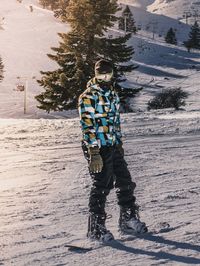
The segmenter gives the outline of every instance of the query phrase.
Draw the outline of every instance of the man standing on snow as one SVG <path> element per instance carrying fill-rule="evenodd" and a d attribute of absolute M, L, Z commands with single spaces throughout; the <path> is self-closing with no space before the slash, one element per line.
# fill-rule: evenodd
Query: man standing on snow
<path fill-rule="evenodd" d="M 107 196 L 112 188 L 115 187 L 120 208 L 119 227 L 122 232 L 135 233 L 142 233 L 147 232 L 147 228 L 145 224 L 139 220 L 138 211 L 138 207 L 135 202 L 134 190 L 137 185 L 131 180 L 131 176 L 124 158 L 124 151 L 122 145 L 122 137 L 120 125 L 120 116 L 119 111 L 120 103 L 119 98 L 114 88 L 113 66 L 111 62 L 101 59 L 95 63 L 95 77 L 88 82 L 87 88 L 79 98 L 79 110 L 81 126 L 83 136 L 82 147 L 86 158 L 89 164 L 89 171 L 93 182 L 90 194 L 89 203 L 89 210 L 88 231 L 87 236 L 92 239 L 106 241 L 114 238 L 111 232 L 106 229 L 105 223 L 106 219 L 105 206 Z"/>

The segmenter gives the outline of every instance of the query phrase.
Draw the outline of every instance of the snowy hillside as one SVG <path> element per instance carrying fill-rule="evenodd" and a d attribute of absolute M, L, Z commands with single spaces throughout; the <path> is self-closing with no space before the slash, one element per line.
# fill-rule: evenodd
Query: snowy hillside
<path fill-rule="evenodd" d="M 186 110 L 193 110 L 200 111 L 200 105 L 199 73 L 200 69 L 200 52 L 194 51 L 189 54 L 183 46 L 182 44 L 184 40 L 186 40 L 190 28 L 187 24 L 182 23 L 175 19 L 162 15 L 151 13 L 143 8 L 139 8 L 134 6 L 129 6 L 133 14 L 137 24 L 141 29 L 132 39 L 130 42 L 134 47 L 135 53 L 132 61 L 140 67 L 128 76 L 129 81 L 132 81 L 133 86 L 141 85 L 145 88 L 135 100 L 134 98 L 132 108 L 135 110 L 146 110 L 146 104 L 157 91 L 166 88 L 173 88 L 180 87 L 189 92 L 190 96 L 187 102 Z M 176 30 L 176 34 L 178 41 L 178 46 L 169 45 L 164 42 L 164 37 L 170 25 Z"/>
<path fill-rule="evenodd" d="M 177 18 L 179 14 L 183 15 L 183 12 L 186 11 L 194 9 L 199 9 L 200 5 L 199 1 L 193 0 L 120 0 L 117 2 L 126 4 L 131 6 L 138 7 L 144 10 L 147 10 L 151 12 L 154 12 L 168 16 Z"/>
<path fill-rule="evenodd" d="M 52 46 L 58 46 L 59 39 L 56 32 L 65 32 L 69 29 L 67 25 L 61 23 L 53 17 L 53 13 L 38 6 L 37 0 L 23 0 L 21 4 L 17 1 L 13 0 L 0 0 L 0 18 L 3 29 L 0 30 L 0 54 L 5 66 L 5 78 L 0 85 L 0 117 L 5 118 L 16 118 L 27 117 L 31 118 L 60 116 L 65 114 L 51 114 L 50 116 L 36 108 L 37 103 L 34 96 L 40 93 L 42 89 L 36 81 L 40 76 L 40 70 L 49 70 L 57 68 L 56 64 L 45 55 L 50 52 Z M 198 70 L 199 68 L 199 53 L 195 52 L 188 54 L 182 46 L 182 42 L 188 38 L 189 26 L 179 21 L 169 14 L 163 15 L 161 14 L 151 13 L 149 7 L 154 4 L 152 0 L 134 1 L 129 0 L 125 1 L 120 1 L 123 7 L 128 3 L 134 15 L 137 26 L 141 28 L 137 35 L 130 40 L 130 44 L 135 48 L 135 54 L 132 60 L 141 67 L 129 75 L 129 79 L 133 86 L 137 87 L 142 85 L 145 89 L 134 103 L 134 110 L 146 110 L 146 105 L 149 98 L 153 96 L 153 93 L 159 90 L 161 85 L 173 87 L 179 85 L 187 89 L 191 92 L 191 97 L 186 108 L 189 110 L 195 110 L 199 108 Z M 169 27 L 173 27 L 176 31 L 179 45 L 176 47 L 168 45 L 164 42 L 164 37 Z M 23 106 L 24 96 L 22 92 L 15 91 L 17 84 L 24 84 L 28 80 L 27 113 L 24 117 L 23 110 Z M 125 34 L 116 28 L 111 30 L 111 34 L 116 35 Z M 30 6 L 33 6 L 33 12 L 30 11 Z M 171 5 L 175 3 L 179 1 L 173 1 Z M 151 84 L 148 86 L 150 80 L 152 80 Z M 68 112 L 67 116 L 72 116 Z M 21 77 L 20 81 L 17 77 Z"/>
<path fill-rule="evenodd" d="M 56 32 L 66 32 L 69 28 L 55 19 L 52 12 L 39 7 L 36 0 L 23 0 L 21 4 L 15 0 L 0 0 L 0 54 L 5 66 L 5 79 L 0 85 L 0 206 L 1 210 L 0 221 L 0 265 L 7 266 L 65 266 L 147 266 L 164 265 L 169 266 L 200 265 L 200 209 L 199 205 L 200 187 L 200 84 L 199 80 L 200 66 L 200 51 L 188 53 L 182 45 L 188 34 L 189 26 L 177 20 L 175 11 L 182 11 L 184 1 L 125 0 L 120 2 L 124 6 L 129 3 L 137 24 L 142 29 L 132 37 L 129 44 L 133 45 L 135 52 L 132 60 L 139 68 L 127 76 L 130 86 L 144 88 L 132 102 L 135 113 L 122 114 L 122 126 L 125 155 L 133 180 L 137 182 L 136 196 L 141 208 L 141 219 L 145 221 L 149 228 L 149 233 L 139 237 L 123 237 L 119 235 L 117 224 L 119 213 L 114 190 L 109 196 L 106 210 L 110 217 L 107 221 L 107 225 L 117 240 L 105 246 L 87 241 L 86 237 L 88 210 L 88 199 L 91 181 L 80 145 L 81 133 L 76 111 L 69 113 L 53 113 L 49 115 L 36 109 L 35 95 L 42 91 L 35 80 L 40 77 L 40 70 L 53 69 L 57 67 L 46 55 L 52 46 L 57 46 L 59 40 Z M 147 112 L 147 103 L 160 89 L 180 87 L 189 93 L 184 111 L 163 110 Z M 19 82 L 23 83 L 28 80 L 28 113 L 23 115 L 23 93 L 14 91 Z M 164 43 L 164 36 L 169 27 L 175 28 L 178 39 L 178 47 Z M 78 244 L 89 249 L 82 253 L 67 249 L 69 244 Z M 116 35 L 125 34 L 116 28 L 110 29 L 109 34 Z M 68 120 L 61 116 L 73 116 L 77 116 Z M 34 8 L 31 13 L 30 4 Z"/>
<path fill-rule="evenodd" d="M 161 14 L 175 18 L 179 18 L 179 19 L 183 18 L 183 16 L 185 12 L 189 12 L 192 14 L 194 14 L 196 10 L 200 15 L 200 2 L 195 0 L 156 0 L 151 3 L 153 4 L 148 6 L 148 11 L 153 12 L 159 14 Z M 190 19 L 192 23 L 195 20 L 191 18 Z"/>
<path fill-rule="evenodd" d="M 148 11 L 152 13 L 162 15 L 176 19 L 183 21 L 186 21 L 185 17 L 186 13 L 189 13 L 188 23 L 193 23 L 195 14 L 199 15 L 200 13 L 200 2 L 195 0 L 119 0 L 120 3 L 122 3 Z M 195 17 L 198 19 L 199 21 L 199 17 Z"/>
<path fill-rule="evenodd" d="M 130 9 L 132 12 L 134 16 L 134 18 L 138 27 L 142 29 L 142 31 L 148 35 L 148 33 L 152 33 L 154 32 L 155 34 L 163 37 L 169 29 L 169 27 L 173 27 L 176 31 L 177 38 L 178 38 L 180 42 L 186 39 L 189 31 L 190 27 L 184 23 L 182 23 L 176 19 L 173 18 L 168 15 L 159 14 L 153 13 L 147 10 L 143 7 L 139 7 L 130 5 Z M 121 7 L 124 8 L 125 4 L 121 2 Z M 148 37 L 152 38 L 152 34 L 148 36 Z M 134 39 L 133 41 L 133 46 L 134 44 Z"/>
<path fill-rule="evenodd" d="M 29 115 L 34 116 L 36 111 L 36 102 L 33 97 L 41 91 L 34 77 L 39 78 L 40 76 L 40 70 L 44 70 L 55 69 L 56 64 L 45 55 L 50 52 L 52 46 L 58 46 L 59 39 L 56 32 L 66 32 L 69 28 L 55 19 L 52 12 L 41 8 L 37 5 L 37 1 L 23 0 L 21 4 L 15 0 L 0 0 L 0 19 L 4 18 L 2 21 L 3 30 L 0 30 L 0 55 L 5 66 L 5 78 L 2 84 L 0 82 L 0 117 L 19 117 L 23 116 L 23 93 L 13 91 L 19 82 L 18 77 L 22 77 L 20 83 L 24 84 L 27 78 L 28 82 L 28 105 Z M 33 8 L 33 12 L 30 12 L 30 4 Z"/>
<path fill-rule="evenodd" d="M 167 116 L 164 112 L 129 115 L 123 115 L 122 122 L 126 158 L 133 178 L 137 183 L 136 195 L 141 208 L 141 217 L 148 225 L 151 233 L 137 238 L 127 237 L 123 238 L 118 234 L 117 224 L 119 212 L 114 191 L 110 194 L 106 210 L 112 216 L 107 222 L 107 226 L 114 234 L 117 241 L 107 246 L 102 246 L 87 241 L 85 236 L 87 228 L 88 204 L 88 197 L 91 183 L 86 164 L 80 146 L 80 132 L 78 119 L 64 120 L 0 120 L 0 141 L 1 149 L 0 160 L 1 164 L 0 173 L 0 204 L 1 208 L 0 225 L 0 265 L 31 266 L 55 265 L 84 266 L 97 266 L 101 265 L 112 266 L 124 265 L 129 266 L 146 266 L 164 265 L 168 266 L 195 265 L 200 265 L 200 209 L 199 205 L 200 185 L 199 173 L 200 159 L 199 155 L 200 147 L 200 113 L 180 114 L 173 113 Z M 93 247 L 94 250 L 84 253 L 69 251 L 66 244 L 78 244 L 84 247 Z"/>
<path fill-rule="evenodd" d="M 141 8 L 141 9 L 145 10 L 147 9 L 149 5 L 153 4 L 156 1 L 154 0 L 120 0 L 117 2 L 132 6 Z"/>

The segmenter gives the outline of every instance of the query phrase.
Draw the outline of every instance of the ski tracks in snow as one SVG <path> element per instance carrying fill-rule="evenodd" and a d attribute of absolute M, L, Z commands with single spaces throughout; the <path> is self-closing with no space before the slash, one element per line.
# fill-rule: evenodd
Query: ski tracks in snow
<path fill-rule="evenodd" d="M 89 246 L 85 237 L 87 226 L 87 206 L 91 180 L 88 174 L 87 166 L 82 154 L 79 141 L 81 137 L 78 119 L 62 120 L 2 120 L 0 124 L 1 163 L 0 172 L 0 204 L 1 208 L 0 227 L 0 265 L 73 265 L 77 266 L 92 265 L 131 265 L 200 265 L 199 205 L 200 183 L 199 177 L 200 123 L 199 117 L 177 119 L 175 114 L 152 112 L 151 113 L 122 115 L 126 159 L 133 178 L 137 182 L 136 194 L 138 201 L 141 206 L 141 217 L 149 226 L 150 233 L 140 237 L 128 237 L 123 240 L 118 231 L 117 226 L 119 210 L 114 190 L 109 194 L 106 211 L 113 216 L 107 221 L 107 226 L 114 234 L 117 240 L 113 244 L 100 247 L 81 254 L 68 250 L 66 244 L 72 244 L 77 241 L 84 246 Z"/>

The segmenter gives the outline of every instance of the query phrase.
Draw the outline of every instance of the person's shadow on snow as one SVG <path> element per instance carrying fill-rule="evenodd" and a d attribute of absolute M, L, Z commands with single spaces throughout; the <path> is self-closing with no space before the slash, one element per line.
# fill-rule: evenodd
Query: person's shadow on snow
<path fill-rule="evenodd" d="M 130 253 L 140 255 L 145 255 L 149 256 L 154 257 L 155 260 L 162 260 L 173 261 L 188 264 L 195 264 L 200 265 L 200 259 L 186 256 L 172 254 L 167 252 L 161 251 L 157 251 L 159 252 L 145 250 L 137 248 L 129 247 L 123 244 L 122 242 L 118 241 L 114 241 L 107 245 L 113 248 L 124 251 Z M 155 243 L 159 243 L 164 244 L 168 246 L 172 246 L 177 249 L 182 249 L 195 251 L 200 252 L 200 247 L 199 245 L 195 245 L 188 243 L 179 242 L 171 240 L 165 239 L 164 237 L 155 235 L 148 234 L 144 236 L 138 236 L 137 238 L 145 239 L 149 241 L 153 241 Z M 131 239 L 131 238 L 126 241 L 133 241 L 134 238 Z"/>

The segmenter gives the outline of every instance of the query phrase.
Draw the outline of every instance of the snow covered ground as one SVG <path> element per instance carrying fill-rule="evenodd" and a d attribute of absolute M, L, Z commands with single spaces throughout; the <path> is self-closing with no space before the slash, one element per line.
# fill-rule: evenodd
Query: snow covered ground
<path fill-rule="evenodd" d="M 51 47 L 57 47 L 59 40 L 57 32 L 67 32 L 70 27 L 62 23 L 53 16 L 53 12 L 41 8 L 38 4 L 38 0 L 23 0 L 21 4 L 15 0 L 0 0 L 0 21 L 3 29 L 0 30 L 0 55 L 5 66 L 4 80 L 0 85 L 0 118 L 29 118 L 54 117 L 63 116 L 63 114 L 55 113 L 48 115 L 43 111 L 37 109 L 37 102 L 34 97 L 40 93 L 43 89 L 38 84 L 36 80 L 40 78 L 40 71 L 51 70 L 57 68 L 57 65 L 47 57 L 46 53 L 51 53 Z M 136 36 L 131 37 L 130 44 L 135 48 L 135 53 L 133 57 L 133 62 L 140 66 L 137 70 L 127 76 L 134 87 L 143 86 L 145 88 L 137 99 L 137 105 L 134 99 L 134 109 L 146 110 L 148 100 L 158 91 L 169 86 L 173 87 L 180 86 L 191 93 L 186 110 L 194 110 L 198 108 L 199 103 L 193 100 L 199 96 L 199 89 L 198 80 L 200 59 L 200 53 L 196 51 L 188 54 L 186 50 L 181 43 L 186 40 L 189 30 L 189 26 L 165 14 L 151 13 L 148 8 L 154 1 L 125 0 L 120 2 L 124 5 L 129 4 L 137 24 L 141 29 Z M 169 27 L 173 27 L 176 31 L 179 46 L 175 46 L 167 45 L 164 41 L 164 37 Z M 26 80 L 28 81 L 27 104 L 27 114 L 23 115 L 24 109 L 24 97 L 23 92 L 16 91 L 16 85 L 21 84 L 25 84 Z M 125 33 L 119 32 L 116 28 L 108 32 L 113 35 L 120 35 Z M 76 112 L 64 114 L 66 116 L 77 115 Z M 30 12 L 30 6 L 33 6 L 33 12 Z"/>
<path fill-rule="evenodd" d="M 143 10 L 148 11 L 154 14 L 158 14 L 177 19 L 181 21 L 186 21 L 185 15 L 186 13 L 184 12 L 190 13 L 190 17 L 188 17 L 188 22 L 189 24 L 194 23 L 194 17 L 196 10 L 198 15 L 200 8 L 200 2 L 195 0 L 118 0 L 118 2 L 124 3 L 124 4 L 139 8 Z M 196 19 L 199 20 L 199 16 L 196 16 Z"/>
<path fill-rule="evenodd" d="M 5 66 L 4 80 L 0 85 L 0 117 L 12 117 L 16 118 L 23 117 L 23 100 L 24 102 L 23 92 L 16 91 L 16 84 L 25 84 L 28 80 L 27 99 L 27 108 L 28 114 L 24 117 L 37 117 L 37 103 L 34 96 L 40 93 L 41 89 L 36 80 L 40 78 L 40 70 L 52 70 L 58 67 L 55 63 L 47 57 L 47 53 L 51 53 L 51 47 L 57 47 L 59 41 L 58 32 L 66 32 L 70 28 L 65 24 L 61 23 L 55 19 L 51 11 L 40 8 L 37 0 L 23 0 L 21 4 L 15 0 L 0 0 L 0 22 L 2 21 L 3 30 L 0 30 L 0 55 Z M 30 12 L 30 6 L 33 6 L 33 12 Z"/>
<path fill-rule="evenodd" d="M 186 20 L 185 17 L 186 11 L 187 13 L 189 12 L 190 13 L 190 17 L 188 18 L 188 22 L 190 23 L 194 23 L 194 16 L 196 11 L 197 11 L 197 15 L 200 11 L 200 2 L 195 0 L 156 0 L 151 2 L 153 3 L 149 5 L 148 4 L 147 10 L 154 13 L 161 14 L 172 17 L 177 19 L 177 18 L 181 20 Z M 199 20 L 199 18 L 200 17 L 196 16 L 196 19 Z"/>
<path fill-rule="evenodd" d="M 65 245 L 77 243 L 87 247 L 92 245 L 84 238 L 87 229 L 88 199 L 91 181 L 80 146 L 81 133 L 76 111 L 64 115 L 76 118 L 64 119 L 62 113 L 53 113 L 49 115 L 37 110 L 34 96 L 41 90 L 33 77 L 39 78 L 39 70 L 52 69 L 56 66 L 46 55 L 51 46 L 57 46 L 58 42 L 57 32 L 68 31 L 67 26 L 57 21 L 50 11 L 41 9 L 35 0 L 23 0 L 22 5 L 13 0 L 0 0 L 0 18 L 5 17 L 3 24 L 4 30 L 0 30 L 0 53 L 5 65 L 5 79 L 0 85 L 0 205 L 1 209 L 0 224 L 0 265 L 33 266 L 89 265 L 124 266 L 177 265 L 200 265 L 200 209 L 199 205 L 200 185 L 200 88 L 199 83 L 200 53 L 194 50 L 189 55 L 181 44 L 187 35 L 188 26 L 161 14 L 152 14 L 147 7 L 155 1 L 148 0 L 120 1 L 126 4 L 135 4 L 131 8 L 138 22 L 143 17 L 142 30 L 129 41 L 135 48 L 133 62 L 141 67 L 128 76 L 130 84 L 137 87 L 142 85 L 145 89 L 131 102 L 136 113 L 122 114 L 122 125 L 126 158 L 133 178 L 137 184 L 136 195 L 141 208 L 141 217 L 147 224 L 151 233 L 137 238 L 122 239 L 117 230 L 117 223 L 119 211 L 114 191 L 109 195 L 106 211 L 113 216 L 107 222 L 107 226 L 114 234 L 117 241 L 109 246 L 101 246 L 94 244 L 94 250 L 82 254 L 70 251 Z M 190 93 L 185 110 L 177 112 L 170 110 L 146 112 L 146 103 L 157 91 L 170 87 L 180 87 Z M 12 90 L 17 82 L 17 76 L 29 76 L 28 103 L 28 114 L 23 116 L 23 94 Z M 170 24 L 176 27 L 180 41 L 177 47 L 166 44 L 163 40 L 163 34 Z M 146 28 L 151 20 L 160 22 L 153 36 L 154 27 Z M 124 34 L 116 29 L 112 29 L 111 34 Z M 30 12 L 30 5 L 33 5 L 33 13 Z"/>
<path fill-rule="evenodd" d="M 0 204 L 1 208 L 0 225 L 0 265 L 41 265 L 73 265 L 77 266 L 82 265 L 125 265 L 129 266 L 134 265 L 200 265 L 200 236 L 199 232 L 200 220 L 199 194 L 200 190 L 199 168 L 200 164 L 200 114 L 195 112 L 187 117 L 184 113 L 174 113 L 156 112 L 127 115 L 123 115 L 122 119 L 126 157 L 133 178 L 137 183 L 136 195 L 141 208 L 141 219 L 147 222 L 150 231 L 158 230 L 160 224 L 169 224 L 165 231 L 145 235 L 138 238 L 127 238 L 127 241 L 121 241 L 117 228 L 117 221 L 119 212 L 114 191 L 109 195 L 106 211 L 113 216 L 107 223 L 108 227 L 119 241 L 108 246 L 101 247 L 94 243 L 94 250 L 82 254 L 69 251 L 66 245 L 77 243 L 86 247 L 90 246 L 85 237 L 87 226 L 87 209 L 90 181 L 86 164 L 81 151 L 79 140 L 81 138 L 78 119 L 56 120 L 41 119 L 37 120 L 0 120 L 0 143 L 1 147 L 0 164 Z"/>

